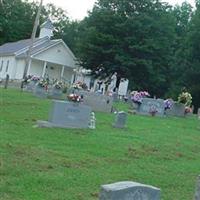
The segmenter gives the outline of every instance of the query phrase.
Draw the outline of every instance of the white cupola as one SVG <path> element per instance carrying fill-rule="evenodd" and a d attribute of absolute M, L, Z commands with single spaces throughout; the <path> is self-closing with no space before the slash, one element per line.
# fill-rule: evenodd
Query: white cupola
<path fill-rule="evenodd" d="M 48 20 L 44 22 L 40 27 L 40 33 L 39 38 L 49 37 L 50 39 L 53 35 L 53 33 L 54 27 L 50 19 L 46 19 Z"/>

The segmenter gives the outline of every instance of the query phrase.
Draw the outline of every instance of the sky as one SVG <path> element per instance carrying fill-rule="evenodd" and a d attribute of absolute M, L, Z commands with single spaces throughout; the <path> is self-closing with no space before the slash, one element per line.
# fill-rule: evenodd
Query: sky
<path fill-rule="evenodd" d="M 96 0 L 44 0 L 44 4 L 48 3 L 52 3 L 59 7 L 67 11 L 69 17 L 74 20 L 80 20 L 84 18 L 87 14 L 87 11 L 92 9 L 93 6 Z M 170 3 L 171 5 L 180 4 L 186 0 L 163 0 L 162 1 Z M 187 0 L 187 1 L 193 5 L 195 0 Z M 36 1 L 37 0 L 34 0 L 31 1 Z"/>

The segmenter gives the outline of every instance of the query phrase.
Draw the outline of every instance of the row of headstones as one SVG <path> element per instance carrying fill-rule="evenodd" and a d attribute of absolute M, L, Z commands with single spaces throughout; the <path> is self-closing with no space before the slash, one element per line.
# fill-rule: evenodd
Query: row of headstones
<path fill-rule="evenodd" d="M 92 113 L 92 109 L 90 106 L 81 104 L 77 102 L 72 102 L 56 100 L 52 100 L 53 104 L 50 112 L 48 121 L 38 121 L 38 125 L 41 127 L 51 127 L 72 128 L 95 128 L 95 121 L 96 121 L 93 111 Z M 124 128 L 126 123 L 127 115 L 125 112 L 120 112 L 118 113 L 117 114 L 116 119 L 113 125 L 116 128 Z"/>
<path fill-rule="evenodd" d="M 107 112 L 111 112 L 113 103 L 113 98 L 109 96 L 104 95 L 91 92 L 88 92 L 83 90 L 79 90 L 71 91 L 69 89 L 68 94 L 70 94 L 70 92 L 82 96 L 83 100 L 82 104 L 86 105 L 91 107 L 93 111 Z M 45 90 L 45 88 L 38 86 L 33 82 L 32 82 L 27 85 L 26 90 L 32 92 L 37 96 L 41 98 L 47 98 L 47 97 L 55 99 L 62 99 L 62 90 L 60 89 L 51 88 L 47 90 Z"/>
<path fill-rule="evenodd" d="M 160 200 L 161 198 L 161 190 L 158 188 L 148 185 L 141 184 L 136 182 L 124 181 L 126 182 L 119 182 L 111 184 L 106 185 L 102 185 L 101 188 L 99 199 L 100 200 Z M 197 182 L 196 191 L 195 190 L 194 200 L 200 200 L 200 177 L 199 175 Z"/>
<path fill-rule="evenodd" d="M 33 81 L 32 81 L 26 85 L 25 90 L 29 92 L 33 92 L 34 95 L 40 98 L 45 98 L 49 97 L 47 98 L 58 99 L 62 99 L 63 94 L 62 89 L 58 89 L 54 87 L 49 87 L 47 91 L 47 88 L 39 86 L 38 84 L 37 86 L 37 82 Z"/>
<path fill-rule="evenodd" d="M 141 105 L 133 103 L 133 107 L 134 107 L 137 113 L 147 115 L 152 115 L 154 114 L 160 116 L 172 116 L 183 117 L 191 114 L 185 114 L 185 108 L 184 104 L 179 103 L 175 102 L 173 102 L 172 107 L 169 109 L 165 110 L 165 104 L 163 99 L 157 99 L 147 98 L 143 98 L 142 101 Z"/>

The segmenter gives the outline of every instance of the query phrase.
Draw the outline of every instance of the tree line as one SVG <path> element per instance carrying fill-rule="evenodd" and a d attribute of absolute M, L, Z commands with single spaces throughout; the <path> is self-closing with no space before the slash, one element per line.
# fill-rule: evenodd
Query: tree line
<path fill-rule="evenodd" d="M 172 6 L 159 0 L 98 0 L 93 8 L 83 20 L 79 21 L 74 21 L 69 19 L 66 11 L 56 7 L 52 4 L 43 7 L 40 21 L 43 23 L 47 16 L 51 18 L 55 27 L 54 38 L 62 38 L 75 54 L 82 66 L 91 69 L 94 76 L 105 77 L 117 71 L 119 77 L 127 77 L 130 81 L 130 89 L 135 90 L 147 90 L 153 95 L 160 97 L 167 98 L 171 97 L 176 99 L 182 88 L 186 87 L 193 97 L 193 103 L 197 109 L 200 105 L 200 0 L 196 0 L 196 5 L 194 9 L 189 3 L 185 2 L 180 6 Z M 4 0 L 0 7 L 0 44 L 15 41 L 22 39 L 30 38 L 31 33 L 34 20 L 38 7 L 38 3 L 31 3 L 26 0 Z"/>

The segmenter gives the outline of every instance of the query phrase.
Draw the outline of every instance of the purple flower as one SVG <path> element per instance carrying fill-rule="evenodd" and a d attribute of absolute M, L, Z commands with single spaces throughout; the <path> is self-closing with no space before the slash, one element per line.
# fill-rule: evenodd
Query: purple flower
<path fill-rule="evenodd" d="M 139 91 L 141 92 L 135 91 L 133 92 L 132 93 L 131 100 L 136 103 L 142 103 L 142 99 L 148 96 L 150 96 L 148 92 L 144 91 Z"/>
<path fill-rule="evenodd" d="M 166 99 L 164 102 L 165 107 L 165 111 L 166 109 L 170 109 L 171 108 L 173 104 L 173 100 L 171 99 Z"/>

